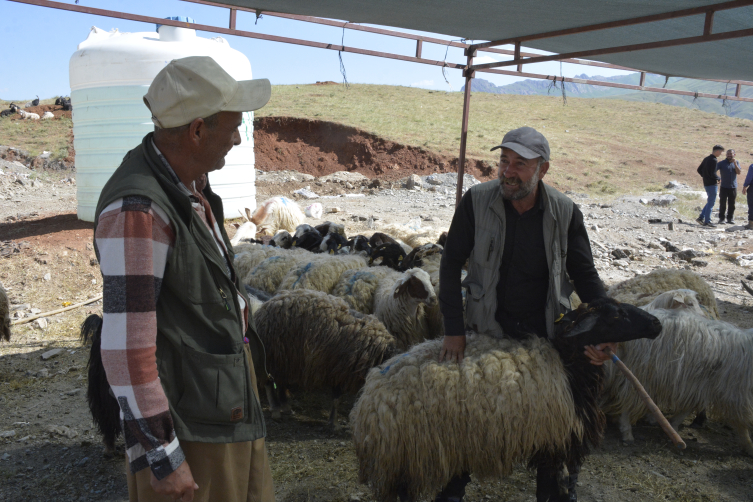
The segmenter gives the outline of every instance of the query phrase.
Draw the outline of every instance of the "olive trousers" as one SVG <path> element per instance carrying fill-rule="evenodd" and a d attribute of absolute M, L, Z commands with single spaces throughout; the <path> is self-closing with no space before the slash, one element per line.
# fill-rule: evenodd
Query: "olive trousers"
<path fill-rule="evenodd" d="M 180 441 L 180 446 L 184 453 L 194 479 L 199 488 L 194 494 L 194 502 L 274 502 L 275 498 L 271 472 L 264 437 L 254 441 L 231 443 L 211 443 Z M 130 502 L 171 502 L 172 498 L 156 494 L 151 486 L 151 469 L 143 469 L 135 474 L 131 473 L 126 457 L 127 480 Z M 246 353 L 249 363 L 253 387 L 258 399 L 258 393 L 253 363 L 250 352 L 246 345 Z"/>

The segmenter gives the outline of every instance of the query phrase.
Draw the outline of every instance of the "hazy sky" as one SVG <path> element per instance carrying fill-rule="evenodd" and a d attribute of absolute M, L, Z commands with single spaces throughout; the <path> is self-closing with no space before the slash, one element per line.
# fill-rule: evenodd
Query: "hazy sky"
<path fill-rule="evenodd" d="M 0 74 L 0 99 L 25 100 L 38 95 L 42 98 L 70 94 L 68 71 L 69 58 L 94 26 L 108 31 L 115 28 L 122 32 L 154 32 L 155 25 L 34 6 L 0 0 L 0 37 L 3 43 L 3 70 Z M 232 47 L 249 57 L 255 77 L 267 77 L 274 84 L 302 84 L 328 80 L 342 82 L 338 55 L 335 51 L 222 35 Z M 342 54 L 348 82 L 411 86 L 458 91 L 464 82 L 460 70 L 445 70 L 449 84 L 445 80 L 440 67 L 347 53 Z M 206 6 L 174 0 L 80 0 L 79 5 L 122 11 L 161 18 L 179 15 L 192 17 L 198 24 L 228 27 L 228 9 Z M 239 29 L 328 43 L 339 44 L 343 35 L 342 29 L 263 16 L 255 26 L 255 15 L 239 11 L 237 23 Z M 345 29 L 344 45 L 408 55 L 415 55 L 415 42 Z M 423 54 L 426 58 L 442 60 L 459 63 L 466 62 L 461 50 L 432 44 L 423 44 Z M 625 73 L 613 70 L 566 64 L 561 66 L 563 75 L 568 76 L 584 73 L 591 75 L 613 75 Z M 559 62 L 525 66 L 525 71 L 547 74 L 560 74 Z M 499 85 L 513 82 L 521 79 L 488 74 L 477 75 Z M 483 53 L 475 62 L 490 62 L 489 53 Z M 219 34 L 198 31 L 197 36 L 211 38 Z M 73 4 L 75 0 L 62 0 Z"/>

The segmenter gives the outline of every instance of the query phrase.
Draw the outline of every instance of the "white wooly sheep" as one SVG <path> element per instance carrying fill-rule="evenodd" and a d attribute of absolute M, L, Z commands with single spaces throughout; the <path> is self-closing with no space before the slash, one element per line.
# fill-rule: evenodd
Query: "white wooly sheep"
<path fill-rule="evenodd" d="M 249 221 L 242 224 L 236 231 L 233 237 L 230 241 L 232 246 L 235 247 L 239 245 L 243 241 L 251 240 L 255 239 L 256 232 L 257 228 L 255 224 Z"/>
<path fill-rule="evenodd" d="M 380 231 L 389 235 L 396 239 L 405 243 L 411 248 L 406 251 L 410 252 L 411 249 L 429 244 L 437 243 L 439 238 L 443 231 L 430 227 L 426 227 L 415 230 L 406 225 L 398 224 L 389 224 L 384 226 L 380 227 Z"/>
<path fill-rule="evenodd" d="M 52 112 L 48 111 L 45 111 L 41 118 L 43 120 L 45 120 L 54 118 L 54 114 Z"/>
<path fill-rule="evenodd" d="M 308 253 L 312 258 L 300 262 L 286 274 L 278 288 L 278 291 L 286 290 L 307 289 L 324 292 L 329 294 L 333 289 L 345 271 L 353 269 L 365 268 L 367 264 L 367 259 L 359 255 L 328 255 Z"/>
<path fill-rule="evenodd" d="M 302 249 L 294 248 L 280 253 L 269 256 L 263 260 L 243 277 L 244 284 L 256 289 L 272 294 L 277 291 L 285 276 L 293 269 L 303 262 L 308 263 L 311 259 L 312 253 Z"/>
<path fill-rule="evenodd" d="M 443 246 L 433 243 L 428 243 L 413 249 L 403 262 L 403 267 L 418 267 L 425 271 L 429 274 L 430 280 L 436 294 L 439 295 L 439 272 L 443 249 Z M 444 336 L 444 328 L 443 317 L 438 303 L 433 306 L 427 308 L 426 314 L 430 329 L 438 334 L 436 336 Z"/>
<path fill-rule="evenodd" d="M 244 282 L 246 275 L 267 257 L 283 253 L 287 250 L 275 247 L 255 244 L 242 245 L 235 248 L 236 252 L 234 262 L 234 266 L 237 276 Z"/>
<path fill-rule="evenodd" d="M 290 232 L 294 232 L 298 226 L 304 223 L 305 219 L 304 213 L 294 201 L 285 197 L 274 197 L 262 203 L 256 210 L 252 216 L 249 216 L 249 220 L 257 225 L 259 233 L 270 236 L 274 235 L 280 230 L 286 230 Z"/>
<path fill-rule="evenodd" d="M 658 269 L 647 274 L 635 277 L 612 286 L 608 289 L 607 294 L 618 301 L 632 304 L 638 306 L 642 306 L 649 303 L 660 294 L 667 291 L 679 289 L 689 289 L 698 293 L 698 300 L 701 306 L 708 311 L 708 315 L 714 319 L 719 319 L 719 312 L 714 294 L 709 285 L 701 276 L 691 271 L 670 269 Z"/>
<path fill-rule="evenodd" d="M 379 282 L 374 293 L 374 314 L 387 328 L 390 333 L 396 337 L 402 349 L 423 341 L 440 336 L 440 333 L 432 329 L 426 314 L 426 310 L 436 306 L 438 302 L 436 294 L 431 284 L 429 276 L 426 272 L 420 269 L 412 269 L 402 273 L 394 271 L 384 276 Z"/>
<path fill-rule="evenodd" d="M 34 113 L 27 112 L 23 110 L 19 109 L 18 112 L 22 117 L 22 119 L 29 120 L 40 120 L 40 116 L 38 114 Z"/>
<path fill-rule="evenodd" d="M 350 308 L 366 314 L 372 314 L 374 306 L 374 295 L 377 287 L 381 279 L 395 272 L 393 269 L 385 266 L 370 267 L 348 270 L 341 275 L 339 280 L 333 289 L 332 295 L 342 298 L 349 304 Z"/>
<path fill-rule="evenodd" d="M 663 328 L 659 337 L 654 340 L 637 340 L 620 344 L 616 353 L 635 375 L 660 409 L 674 415 L 670 422 L 676 431 L 690 412 L 707 409 L 711 416 L 733 428 L 737 433 L 747 454 L 753 457 L 753 446 L 749 433 L 753 423 L 753 366 L 750 361 L 753 350 L 753 333 L 746 332 L 728 323 L 703 317 L 685 309 L 668 310 L 654 309 L 649 312 L 660 319 Z M 649 411 L 625 377 L 611 365 L 605 365 L 607 374 L 602 408 L 606 414 L 619 417 L 623 442 L 633 442 L 631 425 Z"/>
<path fill-rule="evenodd" d="M 583 354 L 583 345 L 632 339 L 636 336 L 656 336 L 660 328 L 655 318 L 637 307 L 618 305 L 607 299 L 563 316 L 554 342 L 534 336 L 519 341 L 469 334 L 462 363 L 437 362 L 443 341 L 433 340 L 414 346 L 407 353 L 394 357 L 368 372 L 365 384 L 350 416 L 361 482 L 369 484 L 377 501 L 416 500 L 438 492 L 452 477 L 468 471 L 481 479 L 508 476 L 516 465 L 525 461 L 532 465 L 547 464 L 567 473 L 562 464 L 581 462 L 592 447 L 597 446 L 603 433 L 604 419 L 597 402 L 603 368 L 593 365 Z"/>
<path fill-rule="evenodd" d="M 641 307 L 643 310 L 650 311 L 656 309 L 664 309 L 668 310 L 681 309 L 685 309 L 704 317 L 710 318 L 707 310 L 704 310 L 697 299 L 698 295 L 695 291 L 687 289 L 678 289 L 663 293 L 658 296 L 650 303 Z"/>

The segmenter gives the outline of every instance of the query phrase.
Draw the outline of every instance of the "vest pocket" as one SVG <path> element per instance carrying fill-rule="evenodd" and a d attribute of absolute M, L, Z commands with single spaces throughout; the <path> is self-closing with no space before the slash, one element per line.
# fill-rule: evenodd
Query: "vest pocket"
<path fill-rule="evenodd" d="M 183 420 L 211 424 L 226 424 L 238 422 L 245 422 L 248 414 L 247 389 L 248 367 L 243 353 L 226 355 L 201 352 L 183 345 L 183 377 L 184 391 L 176 407 Z"/>

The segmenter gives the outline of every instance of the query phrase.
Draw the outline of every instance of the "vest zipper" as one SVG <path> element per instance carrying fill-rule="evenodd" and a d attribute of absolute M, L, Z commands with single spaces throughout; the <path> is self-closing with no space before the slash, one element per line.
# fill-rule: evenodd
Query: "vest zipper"
<path fill-rule="evenodd" d="M 219 293 L 223 300 L 226 308 L 226 310 L 230 311 L 230 307 L 228 303 L 227 297 L 223 289 L 218 287 L 218 289 Z"/>

